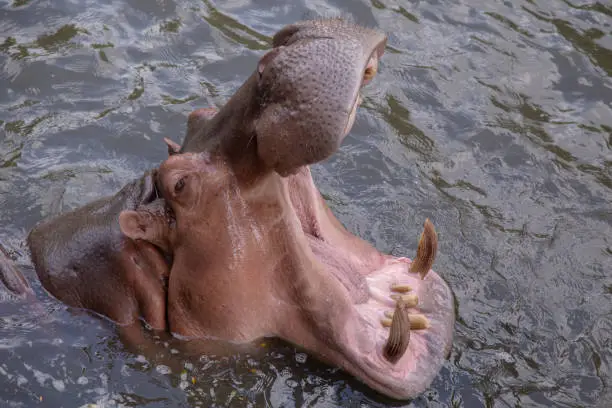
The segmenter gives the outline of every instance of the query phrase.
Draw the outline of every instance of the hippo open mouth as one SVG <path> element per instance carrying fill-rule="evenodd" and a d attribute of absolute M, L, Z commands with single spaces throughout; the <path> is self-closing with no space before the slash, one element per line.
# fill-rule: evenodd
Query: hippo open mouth
<path fill-rule="evenodd" d="M 451 346 L 454 320 L 451 292 L 443 280 L 430 269 L 436 255 L 437 237 L 431 221 L 426 220 L 414 262 L 382 254 L 368 244 L 344 229 L 333 216 L 315 187 L 307 166 L 295 174 L 282 179 L 271 175 L 254 186 L 247 187 L 238 182 L 232 170 L 221 157 L 211 159 L 203 152 L 172 155 L 160 168 L 158 182 L 176 220 L 176 239 L 173 244 L 174 264 L 170 276 L 169 299 L 169 324 L 173 332 L 185 337 L 225 339 L 236 342 L 250 342 L 264 336 L 278 336 L 349 372 L 379 392 L 399 399 L 412 398 L 425 390 L 437 374 Z M 136 231 L 124 228 L 124 233 L 132 238 L 149 239 L 160 229 L 148 224 L 138 212 L 123 212 L 122 218 L 137 218 L 141 227 Z M 209 217 L 200 217 L 201 208 L 206 208 Z"/>
<path fill-rule="evenodd" d="M 414 260 L 384 255 L 348 232 L 336 221 L 315 187 L 308 169 L 289 180 L 291 195 L 302 225 L 311 250 L 318 260 L 326 266 L 326 270 L 343 288 L 353 306 L 346 314 L 324 358 L 342 367 L 382 393 L 397 398 L 411 398 L 424 391 L 436 376 L 451 348 L 454 325 L 454 314 L 452 293 L 440 276 L 430 269 L 435 259 L 437 248 L 437 236 L 432 223 L 426 219 Z M 305 196 L 309 196 L 309 205 L 303 205 Z M 300 177 L 301 189 L 295 188 Z"/>

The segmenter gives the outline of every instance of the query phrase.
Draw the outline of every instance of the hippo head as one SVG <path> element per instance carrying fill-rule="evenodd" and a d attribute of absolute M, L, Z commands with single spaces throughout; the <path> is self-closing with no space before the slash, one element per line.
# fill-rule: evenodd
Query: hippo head
<path fill-rule="evenodd" d="M 437 251 L 437 237 L 432 223 L 426 220 L 415 261 L 385 255 L 346 230 L 330 211 L 314 184 L 308 165 L 323 160 L 335 152 L 353 124 L 361 87 L 372 80 L 387 39 L 382 34 L 335 19 L 303 22 L 285 27 L 273 37 L 274 49 L 262 57 L 253 75 L 215 116 L 201 109 L 190 115 L 187 135 L 181 148 L 169 142 L 170 157 L 160 166 L 156 175 L 157 185 L 174 223 L 169 230 L 162 219 L 138 215 L 138 211 L 123 215 L 138 221 L 121 225 L 127 236 L 153 241 L 170 230 L 171 239 L 167 241 L 174 258 L 168 288 L 168 320 L 172 332 L 186 337 L 213 337 L 235 342 L 249 342 L 265 336 L 278 336 L 332 364 L 339 366 L 376 390 L 399 399 L 411 398 L 424 391 L 436 376 L 451 346 L 454 321 L 453 298 L 447 285 L 431 268 Z"/>

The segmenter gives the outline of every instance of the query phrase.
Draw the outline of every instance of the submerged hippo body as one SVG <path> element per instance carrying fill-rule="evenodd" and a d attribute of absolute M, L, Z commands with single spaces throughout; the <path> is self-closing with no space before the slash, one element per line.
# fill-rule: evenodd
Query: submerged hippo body
<path fill-rule="evenodd" d="M 425 390 L 438 372 L 452 344 L 454 317 L 451 291 L 441 278 L 430 269 L 438 243 L 433 226 L 427 220 L 415 261 L 383 255 L 369 244 L 348 232 L 332 214 L 314 184 L 308 166 L 333 155 L 353 123 L 361 86 L 371 80 L 387 39 L 378 33 L 337 20 L 302 22 L 284 28 L 273 39 L 274 48 L 261 59 L 257 69 L 235 95 L 203 128 L 188 135 L 179 151 L 162 164 L 157 174 L 157 186 L 173 218 L 173 227 L 167 239 L 173 260 L 168 289 L 168 322 L 171 332 L 190 338 L 210 337 L 244 343 L 266 336 L 278 336 L 347 371 L 381 393 L 400 399 L 411 398 Z M 164 220 L 136 211 L 123 211 L 119 218 L 123 233 L 135 240 L 153 241 Z"/>

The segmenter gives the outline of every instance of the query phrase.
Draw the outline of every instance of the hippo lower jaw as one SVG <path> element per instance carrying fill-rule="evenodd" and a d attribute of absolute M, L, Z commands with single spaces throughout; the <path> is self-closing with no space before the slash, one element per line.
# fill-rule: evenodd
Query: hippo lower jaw
<path fill-rule="evenodd" d="M 355 305 L 355 314 L 352 322 L 347 323 L 347 333 L 354 332 L 354 338 L 348 338 L 346 348 L 356 363 L 354 368 L 363 372 L 358 377 L 374 389 L 387 395 L 400 399 L 412 398 L 425 391 L 438 373 L 451 347 L 454 317 L 451 292 L 445 282 L 435 272 L 430 271 L 424 280 L 413 274 L 408 272 L 409 260 L 394 260 L 389 261 L 381 270 L 375 272 L 367 278 L 371 296 L 367 302 Z M 409 295 L 398 295 L 406 298 L 405 309 L 396 306 L 396 302 L 393 298 L 393 286 L 401 288 L 410 286 L 412 290 Z M 396 329 L 405 331 L 399 335 L 409 337 L 399 343 L 392 335 L 393 326 L 408 316 L 409 323 Z M 408 342 L 405 350 L 401 350 L 403 342 Z"/>
<path fill-rule="evenodd" d="M 453 296 L 448 286 L 440 276 L 430 269 L 438 242 L 432 243 L 426 238 L 420 241 L 416 260 L 384 256 L 378 269 L 363 277 L 368 294 L 353 300 L 352 310 L 344 321 L 344 327 L 337 327 L 332 337 L 319 336 L 325 344 L 316 348 L 322 358 L 344 369 L 372 388 L 388 396 L 398 399 L 411 399 L 425 391 L 438 373 L 451 348 L 453 335 L 454 319 Z M 328 264 L 331 273 L 338 277 L 344 276 Z M 424 232 L 433 227 L 427 220 Z M 314 253 L 323 253 L 319 247 Z M 339 282 L 349 289 L 346 282 Z"/>

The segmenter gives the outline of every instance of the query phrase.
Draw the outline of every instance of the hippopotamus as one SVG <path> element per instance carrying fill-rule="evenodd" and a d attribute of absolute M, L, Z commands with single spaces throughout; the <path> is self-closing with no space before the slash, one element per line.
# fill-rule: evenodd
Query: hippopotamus
<path fill-rule="evenodd" d="M 211 338 L 244 344 L 265 336 L 277 336 L 346 371 L 383 394 L 400 399 L 409 399 L 424 391 L 437 374 L 451 346 L 454 326 L 453 294 L 440 276 L 431 270 L 437 252 L 437 236 L 432 223 L 426 219 L 414 261 L 382 254 L 373 246 L 346 230 L 331 212 L 314 183 L 309 166 L 331 157 L 352 127 L 361 98 L 360 90 L 374 78 L 387 42 L 384 34 L 337 19 L 303 21 L 283 28 L 272 39 L 272 49 L 261 58 L 253 74 L 218 112 L 201 108 L 190 115 L 182 146 L 167 139 L 169 157 L 159 167 L 130 183 L 116 194 L 39 224 L 27 237 L 34 266 L 45 289 L 69 305 L 91 309 L 124 325 L 141 316 L 149 325 L 188 338 Z"/>
<path fill-rule="evenodd" d="M 134 240 L 155 243 L 162 231 L 173 257 L 168 286 L 167 311 L 169 330 L 185 338 L 215 338 L 243 344 L 267 336 L 279 337 L 354 375 L 372 388 L 393 398 L 409 399 L 425 390 L 437 373 L 452 344 L 454 313 L 451 293 L 446 283 L 431 268 L 437 252 L 437 236 L 432 223 L 426 219 L 414 262 L 380 253 L 372 245 L 349 233 L 333 215 L 314 184 L 309 166 L 333 155 L 352 126 L 362 89 L 375 74 L 387 40 L 381 33 L 336 20 L 302 22 L 285 27 L 273 37 L 273 49 L 262 57 L 255 72 L 217 114 L 197 131 L 189 133 L 180 149 L 169 149 L 171 155 L 156 171 L 156 187 L 166 206 L 170 221 L 136 209 L 122 211 L 118 219 L 122 233 Z"/>

